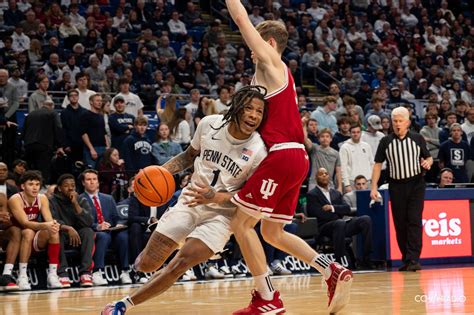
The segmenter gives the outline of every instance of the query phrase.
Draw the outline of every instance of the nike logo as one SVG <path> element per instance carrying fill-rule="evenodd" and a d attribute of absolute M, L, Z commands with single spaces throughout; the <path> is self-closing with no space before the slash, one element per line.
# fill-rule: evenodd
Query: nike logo
<path fill-rule="evenodd" d="M 221 140 L 221 139 L 213 137 L 215 136 L 213 134 L 211 137 L 212 140 Z"/>

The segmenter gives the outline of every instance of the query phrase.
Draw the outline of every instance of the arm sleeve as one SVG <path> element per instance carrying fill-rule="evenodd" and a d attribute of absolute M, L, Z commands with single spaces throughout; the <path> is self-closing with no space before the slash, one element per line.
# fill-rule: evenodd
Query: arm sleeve
<path fill-rule="evenodd" d="M 349 154 L 348 150 L 345 145 L 341 146 L 339 153 L 340 153 L 341 172 L 342 180 L 343 185 L 346 186 L 350 185 L 349 177 L 350 175 L 350 171 Z"/>

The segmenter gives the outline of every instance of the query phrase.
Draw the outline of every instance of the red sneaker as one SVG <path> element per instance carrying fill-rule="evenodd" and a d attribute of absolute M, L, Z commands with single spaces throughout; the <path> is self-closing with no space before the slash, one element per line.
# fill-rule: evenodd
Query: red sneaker
<path fill-rule="evenodd" d="M 350 290 L 353 278 L 352 271 L 351 271 L 336 263 L 331 263 L 329 267 L 331 270 L 331 274 L 330 279 L 326 280 L 327 288 L 327 294 L 329 298 L 328 303 L 328 311 L 331 313 L 336 313 L 341 310 L 344 306 L 348 304 L 350 297 Z"/>
<path fill-rule="evenodd" d="M 285 309 L 282 301 L 280 298 L 280 293 L 275 290 L 273 298 L 271 301 L 264 300 L 260 295 L 258 291 L 254 290 L 252 292 L 252 299 L 248 307 L 234 312 L 231 314 L 236 315 L 252 315 L 263 314 L 272 315 L 281 314 L 285 313 Z"/>
<path fill-rule="evenodd" d="M 93 286 L 92 277 L 89 273 L 86 273 L 80 276 L 80 286 L 83 287 L 91 287 Z"/>

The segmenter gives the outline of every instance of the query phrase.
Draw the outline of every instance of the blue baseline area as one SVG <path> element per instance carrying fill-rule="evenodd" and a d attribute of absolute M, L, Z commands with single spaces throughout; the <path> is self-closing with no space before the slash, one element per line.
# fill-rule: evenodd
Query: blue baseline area
<path fill-rule="evenodd" d="M 371 216 L 373 227 L 373 248 L 372 259 L 379 261 L 387 261 L 388 265 L 395 266 L 401 265 L 401 260 L 390 260 L 390 243 L 388 210 L 389 196 L 388 190 L 379 190 L 383 199 L 383 204 L 376 203 L 371 207 L 369 207 L 370 199 L 370 190 L 364 190 L 362 191 L 357 191 L 357 216 L 366 215 Z M 452 188 L 448 189 L 426 188 L 425 200 L 470 200 L 470 217 L 471 239 L 471 246 L 474 246 L 473 232 L 474 220 L 474 189 Z M 470 263 L 474 262 L 474 256 L 465 256 L 463 257 L 454 257 L 432 258 L 421 259 L 421 263 L 426 265 L 439 264 L 451 264 Z M 357 249 L 362 250 L 362 240 L 359 236 Z"/>

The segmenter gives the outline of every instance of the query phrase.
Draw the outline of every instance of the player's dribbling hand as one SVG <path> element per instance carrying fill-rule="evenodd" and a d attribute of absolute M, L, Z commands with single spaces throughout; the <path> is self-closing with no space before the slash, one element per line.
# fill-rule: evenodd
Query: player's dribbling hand
<path fill-rule="evenodd" d="M 188 187 L 187 191 L 183 192 L 184 195 L 191 197 L 190 201 L 183 202 L 190 207 L 194 207 L 198 205 L 205 204 L 214 203 L 215 191 L 211 186 L 204 185 L 196 182 L 192 182 Z"/>

